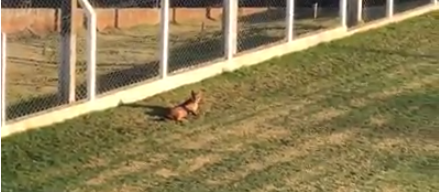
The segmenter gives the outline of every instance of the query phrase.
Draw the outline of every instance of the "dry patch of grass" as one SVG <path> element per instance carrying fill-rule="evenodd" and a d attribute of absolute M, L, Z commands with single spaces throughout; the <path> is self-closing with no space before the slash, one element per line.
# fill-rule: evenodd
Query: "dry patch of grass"
<path fill-rule="evenodd" d="M 116 165 L 116 168 L 111 170 L 105 171 L 99 174 L 98 176 L 87 181 L 86 182 L 87 185 L 100 185 L 104 183 L 109 182 L 109 180 L 115 177 L 142 171 L 144 171 L 151 167 L 151 164 L 150 164 L 146 162 L 132 161 L 127 161 L 129 162 L 125 162 L 121 165 Z"/>

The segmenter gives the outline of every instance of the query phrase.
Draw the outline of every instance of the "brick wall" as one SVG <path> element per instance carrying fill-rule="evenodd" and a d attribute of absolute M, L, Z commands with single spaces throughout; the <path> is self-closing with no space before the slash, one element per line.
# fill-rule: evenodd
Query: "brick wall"
<path fill-rule="evenodd" d="M 59 31 L 60 25 L 60 17 L 61 13 L 59 9 L 2 9 L 1 16 L 2 32 L 11 33 L 19 32 L 27 29 L 41 33 L 52 31 Z M 144 24 L 159 24 L 159 9 L 143 8 L 127 8 L 125 9 L 96 9 L 98 30 L 102 30 L 108 28 L 126 28 Z M 199 21 L 206 20 L 206 8 L 176 8 L 171 10 L 170 18 L 175 18 L 177 22 L 194 21 Z M 240 10 L 240 15 L 249 15 L 266 11 L 266 8 L 244 8 Z M 78 13 L 74 23 L 76 27 L 80 28 L 83 26 L 84 18 L 82 10 L 78 9 Z M 211 15 L 213 19 L 221 19 L 222 8 L 211 8 Z"/>

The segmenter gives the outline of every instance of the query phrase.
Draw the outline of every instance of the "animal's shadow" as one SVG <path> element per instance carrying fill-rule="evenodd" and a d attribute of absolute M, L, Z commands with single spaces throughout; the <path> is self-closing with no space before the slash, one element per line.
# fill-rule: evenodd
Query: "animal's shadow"
<path fill-rule="evenodd" d="M 146 109 L 144 113 L 148 116 L 155 120 L 164 121 L 166 118 L 166 116 L 170 109 L 169 108 L 169 107 L 160 106 L 154 105 L 144 105 L 145 109 Z"/>
<path fill-rule="evenodd" d="M 154 121 L 165 121 L 169 119 L 165 116 L 169 113 L 170 107 L 156 105 L 152 105 L 132 104 L 121 104 L 121 106 L 135 108 L 141 108 L 145 109 L 144 114 Z M 190 115 L 186 118 L 189 119 L 198 119 L 200 114 L 198 114 L 198 116 Z M 179 123 L 184 123 L 182 122 L 181 122 Z"/>
<path fill-rule="evenodd" d="M 160 121 L 162 121 L 166 120 L 166 116 L 169 111 L 169 107 L 164 106 L 152 105 L 131 104 L 130 104 L 124 104 L 123 106 L 135 108 L 141 108 L 145 109 L 144 114 L 149 117 L 153 120 Z"/>

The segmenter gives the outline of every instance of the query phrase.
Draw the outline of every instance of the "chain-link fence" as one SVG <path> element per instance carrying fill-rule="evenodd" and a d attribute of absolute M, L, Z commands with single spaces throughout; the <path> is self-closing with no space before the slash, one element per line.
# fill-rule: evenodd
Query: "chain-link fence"
<path fill-rule="evenodd" d="M 357 2 L 351 1 L 348 3 L 360 3 L 359 7 L 362 7 L 361 14 L 358 19 L 361 22 L 368 22 L 377 20 L 385 18 L 393 14 L 397 14 L 405 11 L 412 10 L 416 8 L 430 4 L 434 2 L 431 0 L 395 0 L 391 1 L 383 0 L 360 0 Z"/>
<path fill-rule="evenodd" d="M 394 6 L 394 11 L 395 13 L 399 13 L 410 10 L 433 3 L 433 1 L 431 0 L 394 0 L 395 5 Z"/>
<path fill-rule="evenodd" d="M 57 10 L 37 10 L 32 8 L 47 6 L 47 0 L 6 0 L 2 2 L 2 30 L 6 30 L 15 28 L 20 30 L 14 33 L 9 33 L 7 37 L 7 58 L 6 93 L 7 119 L 12 119 L 48 109 L 63 104 L 57 97 L 58 67 L 60 44 L 60 34 L 51 32 L 47 33 L 46 30 L 51 31 L 56 31 L 58 26 L 54 25 L 47 25 L 46 20 L 55 19 L 54 15 L 58 14 Z M 29 23 L 36 23 L 39 27 L 33 27 L 26 25 Z"/>
<path fill-rule="evenodd" d="M 170 47 L 169 54 L 168 73 L 173 73 L 181 71 L 183 69 L 189 69 L 204 63 L 218 59 L 223 57 L 224 53 L 223 48 L 222 17 L 222 0 L 178 0 L 176 1 L 171 1 L 170 8 L 170 23 L 169 46 Z"/>
<path fill-rule="evenodd" d="M 91 2 L 100 17 L 97 22 L 98 29 L 97 42 L 97 92 L 98 94 L 110 91 L 157 77 L 159 72 L 159 45 L 160 29 L 159 24 L 160 6 L 160 1 L 156 0 L 128 0 L 124 1 L 108 0 L 96 0 Z M 84 60 L 83 68 L 85 69 L 86 65 Z M 85 77 L 85 72 L 81 76 Z M 85 85 L 85 78 L 84 77 L 83 81 Z M 85 86 L 83 87 L 84 92 L 85 94 Z"/>
<path fill-rule="evenodd" d="M 312 1 L 296 1 L 295 11 L 294 32 L 296 36 L 299 36 L 326 29 L 339 26 L 341 25 L 340 12 L 340 0 L 331 1 L 319 0 L 314 0 Z"/>
<path fill-rule="evenodd" d="M 244 51 L 267 45 L 284 40 L 286 37 L 286 23 L 285 18 L 286 8 L 285 10 L 286 0 L 240 0 L 238 7 L 238 52 Z"/>
<path fill-rule="evenodd" d="M 369 22 L 384 18 L 387 16 L 387 4 L 386 0 L 362 0 L 362 8 L 363 6 L 361 22 Z"/>

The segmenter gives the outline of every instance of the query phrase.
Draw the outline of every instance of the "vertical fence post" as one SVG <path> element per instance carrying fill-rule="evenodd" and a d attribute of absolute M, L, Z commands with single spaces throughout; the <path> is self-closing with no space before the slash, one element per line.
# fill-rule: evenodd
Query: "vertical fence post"
<path fill-rule="evenodd" d="M 84 9 L 87 20 L 87 30 L 86 45 L 87 45 L 86 49 L 87 71 L 87 100 L 92 101 L 95 99 L 96 95 L 96 57 L 97 27 L 97 23 L 96 25 L 97 20 L 95 11 L 88 0 L 79 0 L 79 2 Z M 76 1 L 73 2 L 76 4 Z"/>
<path fill-rule="evenodd" d="M 96 15 L 91 4 L 88 3 L 88 13 L 87 30 L 87 64 L 87 97 L 88 101 L 92 101 L 95 99 L 96 95 L 96 75 L 97 77 L 96 68 L 96 61 L 97 41 L 97 36 L 96 32 L 97 28 L 97 20 Z"/>
<path fill-rule="evenodd" d="M 393 17 L 394 13 L 394 0 L 386 0 L 386 13 L 387 17 Z"/>
<path fill-rule="evenodd" d="M 223 0 L 223 10 L 224 28 L 223 26 L 224 32 L 224 50 L 226 59 L 228 60 L 232 59 L 234 55 L 237 51 L 237 33 L 238 27 L 237 29 L 238 16 L 237 11 L 238 13 L 238 1 L 236 0 Z"/>
<path fill-rule="evenodd" d="M 357 10 L 357 22 L 363 23 L 364 22 L 363 19 L 363 0 L 358 0 L 357 7 L 358 5 Z"/>
<path fill-rule="evenodd" d="M 1 128 L 2 130 L 4 126 L 6 121 L 6 95 L 6 48 L 6 35 L 7 34 L 3 33 L 1 35 L 1 67 L 0 72 L 1 76 L 0 93 L 0 97 L 1 101 L 0 106 L 0 127 L 3 127 Z"/>
<path fill-rule="evenodd" d="M 162 79 L 166 78 L 168 73 L 169 49 L 169 16 L 170 4 L 170 0 L 161 0 L 160 13 L 160 76 Z"/>
<path fill-rule="evenodd" d="M 62 102 L 69 103 L 74 102 L 76 94 L 75 93 L 76 85 L 75 81 L 76 53 L 76 29 L 74 23 L 75 16 L 75 12 L 77 7 L 77 0 L 63 0 L 61 4 L 61 45 L 60 60 L 60 65 L 58 75 L 58 91 Z"/>
<path fill-rule="evenodd" d="M 286 25 L 287 29 L 286 32 L 287 40 L 288 42 L 292 42 L 294 38 L 294 14 L 295 4 L 295 0 L 287 0 L 286 15 Z"/>
<path fill-rule="evenodd" d="M 319 6 L 318 2 L 317 2 L 313 4 L 313 18 L 316 19 L 318 18 L 319 10 Z"/>
<path fill-rule="evenodd" d="M 347 29 L 348 27 L 347 20 L 348 4 L 347 6 L 348 1 L 347 3 L 348 0 L 340 0 L 340 14 L 342 27 L 346 28 Z"/>

